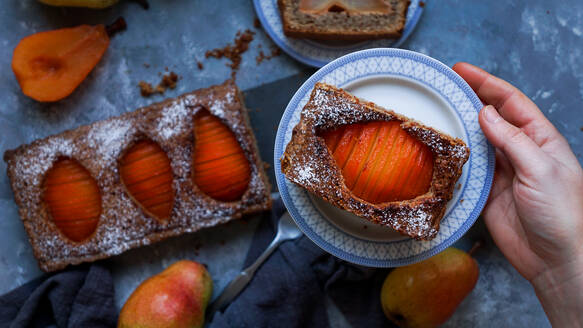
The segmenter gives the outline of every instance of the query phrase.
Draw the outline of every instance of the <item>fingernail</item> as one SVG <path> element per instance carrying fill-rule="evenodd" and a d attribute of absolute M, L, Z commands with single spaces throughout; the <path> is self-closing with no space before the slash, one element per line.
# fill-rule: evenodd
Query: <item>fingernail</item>
<path fill-rule="evenodd" d="M 482 110 L 485 118 L 489 123 L 496 123 L 501 120 L 501 117 L 494 107 L 492 105 L 488 105 Z"/>

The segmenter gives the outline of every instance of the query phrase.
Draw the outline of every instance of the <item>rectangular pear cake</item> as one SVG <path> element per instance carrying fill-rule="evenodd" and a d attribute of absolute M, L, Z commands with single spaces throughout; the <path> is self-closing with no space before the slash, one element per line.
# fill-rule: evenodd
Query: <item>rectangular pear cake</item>
<path fill-rule="evenodd" d="M 71 265 L 103 259 L 140 246 L 151 244 L 166 238 L 221 224 L 251 213 L 267 210 L 271 207 L 270 188 L 251 127 L 241 93 L 233 81 L 229 80 L 220 85 L 198 90 L 118 116 L 44 138 L 5 152 L 4 156 L 11 185 L 21 218 L 40 267 L 43 271 L 55 271 Z M 193 135 L 194 117 L 203 111 L 215 120 L 213 124 L 226 127 L 221 135 L 234 136 L 232 144 L 240 146 L 240 158 L 249 163 L 243 166 L 247 177 L 243 184 L 232 181 L 233 185 L 244 186 L 238 199 L 218 200 L 199 188 L 193 177 L 193 155 L 196 140 Z M 136 167 L 127 173 L 137 181 L 132 188 L 143 182 L 144 174 L 149 174 L 150 191 L 141 184 L 141 190 L 133 193 L 120 176 L 121 159 L 142 140 L 147 140 L 146 145 L 154 145 L 150 150 L 134 153 L 130 164 L 141 164 L 144 158 L 157 159 L 150 165 L 166 165 L 168 171 L 150 172 L 148 166 Z M 162 202 L 156 192 L 166 186 L 170 201 Z M 228 174 L 227 169 L 217 168 L 212 172 L 224 181 Z M 168 217 L 158 217 L 152 214 L 160 211 L 161 205 L 168 206 Z M 70 193 L 67 199 L 60 199 L 62 193 L 77 187 L 84 193 Z M 77 221 L 67 217 L 71 212 L 80 213 Z M 172 178 L 165 182 L 159 179 L 163 172 Z M 89 192 L 95 182 L 100 194 Z M 85 231 L 88 221 L 95 226 L 94 230 Z M 218 133 L 210 132 L 211 147 L 218 148 L 211 138 Z M 154 193 L 152 197 L 142 203 L 143 196 Z M 162 151 L 155 157 L 151 149 Z M 210 160 L 215 153 L 211 153 L 205 158 Z M 206 189 L 213 191 L 212 182 Z M 62 175 L 67 170 L 73 173 Z M 99 213 L 95 218 L 90 213 Z M 94 212 L 89 209 L 101 209 Z"/>
<path fill-rule="evenodd" d="M 452 197 L 456 181 L 461 176 L 464 163 L 469 159 L 470 151 L 462 140 L 454 138 L 399 114 L 353 96 L 343 90 L 324 83 L 316 83 L 309 100 L 302 110 L 299 123 L 294 127 L 291 138 L 281 159 L 281 169 L 287 179 L 336 206 L 374 223 L 391 227 L 402 234 L 418 240 L 430 240 L 436 236 L 448 202 Z M 387 141 L 388 147 L 383 144 L 383 140 Z M 424 186 L 419 180 L 426 180 Z M 337 159 L 343 159 L 339 165 Z"/>

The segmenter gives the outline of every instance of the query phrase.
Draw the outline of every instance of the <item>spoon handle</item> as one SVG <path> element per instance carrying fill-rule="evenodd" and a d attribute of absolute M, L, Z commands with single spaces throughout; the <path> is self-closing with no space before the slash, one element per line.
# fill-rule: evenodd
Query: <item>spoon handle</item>
<path fill-rule="evenodd" d="M 265 262 L 273 252 L 287 238 L 283 238 L 279 229 L 276 235 L 270 244 L 254 263 L 241 272 L 227 285 L 215 301 L 212 302 L 208 308 L 207 312 L 207 320 L 210 320 L 216 311 L 220 311 L 228 305 L 247 285 L 253 277 L 257 269 Z"/>

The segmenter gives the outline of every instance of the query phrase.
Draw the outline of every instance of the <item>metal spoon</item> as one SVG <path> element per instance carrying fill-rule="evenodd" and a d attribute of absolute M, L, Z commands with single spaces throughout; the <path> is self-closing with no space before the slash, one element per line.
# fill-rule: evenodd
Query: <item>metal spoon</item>
<path fill-rule="evenodd" d="M 268 247 L 251 266 L 250 266 L 237 275 L 225 288 L 215 301 L 212 302 L 207 311 L 207 320 L 210 320 L 216 311 L 222 311 L 247 285 L 253 277 L 256 271 L 263 263 L 282 242 L 298 238 L 302 234 L 287 211 L 281 217 L 278 224 L 276 236 Z"/>

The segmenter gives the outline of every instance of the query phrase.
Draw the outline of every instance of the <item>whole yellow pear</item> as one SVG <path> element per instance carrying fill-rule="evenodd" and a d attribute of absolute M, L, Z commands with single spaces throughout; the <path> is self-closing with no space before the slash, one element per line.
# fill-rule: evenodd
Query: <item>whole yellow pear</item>
<path fill-rule="evenodd" d="M 449 319 L 462 301 L 474 288 L 478 279 L 479 269 L 476 261 L 467 253 L 455 248 L 448 248 L 442 252 L 424 261 L 411 265 L 397 268 L 389 273 L 383 284 L 381 291 L 381 300 L 383 311 L 388 318 L 400 327 L 414 328 L 427 327 L 436 327 Z"/>
<path fill-rule="evenodd" d="M 203 327 L 204 321 L 204 313 L 212 293 L 212 280 L 209 273 L 203 265 L 192 261 L 182 260 L 173 264 L 160 273 L 151 277 L 140 284 L 128 299 L 121 310 L 118 322 L 118 328 L 128 328 L 132 327 L 147 328 L 183 328 Z"/>

